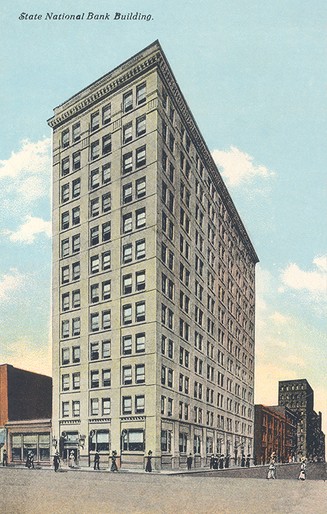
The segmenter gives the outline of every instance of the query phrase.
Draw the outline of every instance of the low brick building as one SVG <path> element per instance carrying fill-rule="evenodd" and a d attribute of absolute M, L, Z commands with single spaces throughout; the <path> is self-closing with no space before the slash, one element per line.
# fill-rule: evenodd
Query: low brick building
<path fill-rule="evenodd" d="M 20 369 L 8 364 L 1 364 L 0 369 L 0 447 L 7 449 L 9 462 L 20 462 L 24 460 L 29 450 L 33 451 L 36 461 L 50 461 L 50 449 L 52 398 L 52 378 L 44 375 Z"/>

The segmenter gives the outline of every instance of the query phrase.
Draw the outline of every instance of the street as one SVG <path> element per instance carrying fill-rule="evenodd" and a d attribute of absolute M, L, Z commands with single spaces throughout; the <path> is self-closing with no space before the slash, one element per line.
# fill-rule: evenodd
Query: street
<path fill-rule="evenodd" d="M 228 514 L 285 513 L 303 512 L 321 514 L 326 513 L 327 495 L 327 483 L 322 480 L 301 482 L 297 480 L 276 480 L 237 478 L 223 478 L 210 475 L 203 476 L 191 475 L 160 475 L 156 474 L 119 472 L 115 474 L 106 472 L 87 471 L 64 471 L 56 473 L 52 470 L 0 468 L 0 512 L 6 514 L 37 513 L 67 513 L 71 514 L 114 513 L 174 513 L 179 514 L 224 513 Z"/>

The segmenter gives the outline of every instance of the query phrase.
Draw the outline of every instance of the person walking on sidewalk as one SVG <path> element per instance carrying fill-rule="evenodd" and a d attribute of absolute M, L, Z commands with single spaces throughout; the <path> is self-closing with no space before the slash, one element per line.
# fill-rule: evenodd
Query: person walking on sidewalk
<path fill-rule="evenodd" d="M 8 455 L 6 449 L 4 449 L 3 452 L 2 464 L 3 466 L 7 466 L 8 462 Z"/>
<path fill-rule="evenodd" d="M 152 465 L 151 461 L 152 457 L 152 452 L 150 449 L 147 456 L 147 459 L 145 471 L 148 472 L 152 472 Z"/>
<path fill-rule="evenodd" d="M 114 450 L 112 453 L 112 458 L 111 471 L 114 472 L 118 472 L 118 469 L 116 461 L 117 457 L 117 452 Z"/>
<path fill-rule="evenodd" d="M 191 470 L 193 461 L 193 459 L 191 452 L 187 458 L 187 469 L 190 470 Z"/>
<path fill-rule="evenodd" d="M 94 470 L 99 470 L 100 455 L 98 451 L 96 451 L 94 457 Z"/>
<path fill-rule="evenodd" d="M 54 471 L 57 472 L 59 468 L 60 460 L 59 452 L 57 451 L 56 451 L 54 456 L 53 459 Z"/>
<path fill-rule="evenodd" d="M 272 460 L 271 458 L 270 463 L 268 468 L 267 479 L 276 479 L 276 469 L 275 460 L 273 459 Z"/>
<path fill-rule="evenodd" d="M 301 462 L 300 471 L 300 473 L 298 479 L 302 481 L 304 481 L 306 478 L 306 461 L 304 457 Z"/>

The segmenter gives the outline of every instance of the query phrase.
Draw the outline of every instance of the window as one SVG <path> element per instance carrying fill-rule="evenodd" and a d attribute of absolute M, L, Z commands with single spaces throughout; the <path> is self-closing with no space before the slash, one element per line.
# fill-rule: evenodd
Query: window
<path fill-rule="evenodd" d="M 80 346 L 74 346 L 72 349 L 72 353 L 73 363 L 79 363 L 80 361 Z"/>
<path fill-rule="evenodd" d="M 132 91 L 129 91 L 123 95 L 123 110 L 125 113 L 131 111 L 133 108 L 133 98 Z"/>
<path fill-rule="evenodd" d="M 145 258 L 146 254 L 145 249 L 145 239 L 141 239 L 141 240 L 136 241 L 135 254 L 135 258 L 138 260 L 144 258 Z"/>
<path fill-rule="evenodd" d="M 95 188 L 99 187 L 100 183 L 99 169 L 97 168 L 90 171 L 90 185 L 91 189 L 95 189 Z"/>
<path fill-rule="evenodd" d="M 144 177 L 142 178 L 137 180 L 136 183 L 136 198 L 139 199 L 145 196 L 146 194 L 146 178 Z"/>
<path fill-rule="evenodd" d="M 90 410 L 91 416 L 97 416 L 99 413 L 99 399 L 97 398 L 91 398 L 91 408 Z"/>
<path fill-rule="evenodd" d="M 141 353 L 145 351 L 145 333 L 137 333 L 135 337 L 135 347 L 136 353 Z"/>
<path fill-rule="evenodd" d="M 122 255 L 123 260 L 123 264 L 126 264 L 132 261 L 132 245 L 133 244 L 129 243 L 123 246 L 123 257 Z"/>
<path fill-rule="evenodd" d="M 168 430 L 162 430 L 161 433 L 161 451 L 170 453 L 172 448 L 172 431 Z"/>
<path fill-rule="evenodd" d="M 68 238 L 61 241 L 61 257 L 63 258 L 69 255 L 69 240 Z"/>
<path fill-rule="evenodd" d="M 72 134 L 73 142 L 76 142 L 81 139 L 80 138 L 81 129 L 80 122 L 76 122 L 72 127 Z"/>
<path fill-rule="evenodd" d="M 144 435 L 144 431 L 141 429 L 127 429 L 126 432 L 123 437 L 123 448 L 121 448 L 125 451 L 139 451 L 144 452 L 145 448 Z"/>
<path fill-rule="evenodd" d="M 123 280 L 122 291 L 124 295 L 132 293 L 132 274 L 128 274 L 128 275 L 123 276 Z"/>
<path fill-rule="evenodd" d="M 110 221 L 105 223 L 102 226 L 102 242 L 109 241 L 111 238 L 111 223 Z"/>
<path fill-rule="evenodd" d="M 79 417 L 80 415 L 80 401 L 73 401 L 72 404 L 72 409 L 73 417 Z"/>
<path fill-rule="evenodd" d="M 146 224 L 146 212 L 145 208 L 143 208 L 136 211 L 136 228 L 141 228 L 145 226 Z"/>
<path fill-rule="evenodd" d="M 72 237 L 72 252 L 74 253 L 78 253 L 80 250 L 80 234 L 77 234 Z"/>
<path fill-rule="evenodd" d="M 75 336 L 80 335 L 80 319 L 79 317 L 77 318 L 73 318 L 72 323 L 72 335 Z"/>
<path fill-rule="evenodd" d="M 136 91 L 136 101 L 137 105 L 141 105 L 141 104 L 145 103 L 146 99 L 146 83 L 142 83 L 141 85 L 137 86 Z"/>
<path fill-rule="evenodd" d="M 95 217 L 99 215 L 100 213 L 100 205 L 99 198 L 97 197 L 90 200 L 90 215 L 91 217 Z"/>
<path fill-rule="evenodd" d="M 136 168 L 138 168 L 145 165 L 146 163 L 146 147 L 144 146 L 139 148 L 136 151 Z"/>
<path fill-rule="evenodd" d="M 80 222 L 80 207 L 78 206 L 72 209 L 72 225 L 74 226 L 79 224 Z"/>
<path fill-rule="evenodd" d="M 69 200 L 69 183 L 65 184 L 61 187 L 61 202 L 63 203 Z"/>
<path fill-rule="evenodd" d="M 66 311 L 69 310 L 69 293 L 64 293 L 62 296 L 62 311 Z"/>
<path fill-rule="evenodd" d="M 136 289 L 137 291 L 141 291 L 145 289 L 145 270 L 143 270 L 136 273 Z"/>
<path fill-rule="evenodd" d="M 123 385 L 127 385 L 132 384 L 132 367 L 130 366 L 124 366 L 122 372 L 122 377 Z"/>
<path fill-rule="evenodd" d="M 94 332 L 99 330 L 99 313 L 92 313 L 91 316 L 91 331 Z"/>
<path fill-rule="evenodd" d="M 145 396 L 143 395 L 139 395 L 135 397 L 135 413 L 140 414 L 140 413 L 144 413 L 145 409 Z"/>
<path fill-rule="evenodd" d="M 73 389 L 76 390 L 80 389 L 80 373 L 73 373 L 72 377 L 73 381 Z"/>
<path fill-rule="evenodd" d="M 90 376 L 91 378 L 90 383 L 90 387 L 93 388 L 98 388 L 99 386 L 99 371 L 97 370 L 92 370 Z"/>
<path fill-rule="evenodd" d="M 93 160 L 97 159 L 100 155 L 100 145 L 99 140 L 98 140 L 91 143 L 91 160 Z"/>
<path fill-rule="evenodd" d="M 111 268 L 111 251 L 109 250 L 102 253 L 102 271 L 107 270 Z"/>
<path fill-rule="evenodd" d="M 102 155 L 106 155 L 112 151 L 112 145 L 111 134 L 108 134 L 102 137 Z"/>
<path fill-rule="evenodd" d="M 128 213 L 124 215 L 123 216 L 123 233 L 125 234 L 132 231 L 132 213 Z"/>
<path fill-rule="evenodd" d="M 124 125 L 123 130 L 123 144 L 126 144 L 132 141 L 132 122 L 127 123 L 129 124 Z"/>
<path fill-rule="evenodd" d="M 99 242 L 99 226 L 95 226 L 90 229 L 90 246 L 93 246 L 98 244 Z"/>
<path fill-rule="evenodd" d="M 145 321 L 145 301 L 141 301 L 143 302 L 137 302 L 135 308 L 135 310 L 136 322 L 140 322 Z"/>
<path fill-rule="evenodd" d="M 68 228 L 69 228 L 69 211 L 65 211 L 67 212 L 63 212 L 61 216 L 61 229 L 64 230 Z"/>
<path fill-rule="evenodd" d="M 111 210 L 111 196 L 110 192 L 108 193 L 104 193 L 106 194 L 102 195 L 102 211 L 103 213 L 108 212 Z"/>
<path fill-rule="evenodd" d="M 127 335 L 122 337 L 122 354 L 125 355 L 130 355 L 132 352 L 132 337 L 131 335 Z"/>
<path fill-rule="evenodd" d="M 127 304 L 123 306 L 123 320 L 122 318 L 123 325 L 126 325 L 132 323 L 132 306 L 131 304 Z"/>
<path fill-rule="evenodd" d="M 99 256 L 97 255 L 93 256 L 91 256 L 90 261 L 90 270 L 92 274 L 95 273 L 99 272 L 99 264 L 100 264 L 99 260 Z"/>
<path fill-rule="evenodd" d="M 68 338 L 69 336 L 69 320 L 62 320 L 62 327 L 61 334 L 62 338 Z"/>
<path fill-rule="evenodd" d="M 73 170 L 75 171 L 80 169 L 81 167 L 81 153 L 79 152 L 75 152 L 73 155 Z"/>
<path fill-rule="evenodd" d="M 111 163 L 106 163 L 106 164 L 102 166 L 102 183 L 105 184 L 110 183 L 111 179 Z"/>
<path fill-rule="evenodd" d="M 128 183 L 123 186 L 123 202 L 124 204 L 128 203 L 132 201 L 132 183 Z"/>
<path fill-rule="evenodd" d="M 102 312 L 102 328 L 103 330 L 107 330 L 111 328 L 111 310 L 106 310 Z"/>
<path fill-rule="evenodd" d="M 139 137 L 146 133 L 146 115 L 145 115 L 138 117 L 136 120 L 136 137 Z"/>
<path fill-rule="evenodd" d="M 111 370 L 109 369 L 104 369 L 106 370 L 102 370 L 102 383 L 103 387 L 111 387 Z"/>
<path fill-rule="evenodd" d="M 62 391 L 66 391 L 69 390 L 70 387 L 69 374 L 65 374 L 63 375 L 62 376 Z"/>
<path fill-rule="evenodd" d="M 66 158 L 62 159 L 61 166 L 61 172 L 62 176 L 69 174 L 69 167 L 70 163 L 69 161 L 69 157 L 64 157 Z"/>
<path fill-rule="evenodd" d="M 69 402 L 62 402 L 62 417 L 69 417 Z"/>
<path fill-rule="evenodd" d="M 145 365 L 143 364 L 139 364 L 141 365 L 136 365 L 135 370 L 135 380 L 137 384 L 144 383 L 145 381 Z"/>
<path fill-rule="evenodd" d="M 69 129 L 67 129 L 63 131 L 61 135 L 62 147 L 65 148 L 69 146 Z"/>
<path fill-rule="evenodd" d="M 131 414 L 132 412 L 132 398 L 129 396 L 124 396 L 122 399 L 122 413 L 125 415 Z"/>
<path fill-rule="evenodd" d="M 105 125 L 109 123 L 110 123 L 111 119 L 111 104 L 108 104 L 102 108 L 102 124 Z"/>
<path fill-rule="evenodd" d="M 182 453 L 186 453 L 187 449 L 187 434 L 185 433 L 181 433 L 180 431 L 179 436 L 179 452 Z"/>
<path fill-rule="evenodd" d="M 111 296 L 111 282 L 109 279 L 108 281 L 104 281 L 102 284 L 102 301 L 109 300 Z"/>
<path fill-rule="evenodd" d="M 79 196 L 81 191 L 80 179 L 78 178 L 72 182 L 72 197 L 75 198 Z"/>
<path fill-rule="evenodd" d="M 94 131 L 98 129 L 99 127 L 100 122 L 99 111 L 95 111 L 97 112 L 91 114 L 91 131 Z"/>
<path fill-rule="evenodd" d="M 132 172 L 133 166 L 133 159 L 132 152 L 129 152 L 123 155 L 123 174 L 126 174 Z"/>
<path fill-rule="evenodd" d="M 107 416 L 111 414 L 111 402 L 110 398 L 102 398 L 102 415 L 104 416 L 108 415 Z"/>
<path fill-rule="evenodd" d="M 90 345 L 90 360 L 98 360 L 99 358 L 99 342 L 92 342 Z"/>
<path fill-rule="evenodd" d="M 102 358 L 105 359 L 109 358 L 111 355 L 111 341 L 109 340 L 103 340 L 102 343 Z"/>

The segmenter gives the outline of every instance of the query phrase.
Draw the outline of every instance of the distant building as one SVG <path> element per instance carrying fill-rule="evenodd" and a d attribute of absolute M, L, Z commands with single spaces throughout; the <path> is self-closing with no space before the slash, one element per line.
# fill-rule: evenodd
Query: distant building
<path fill-rule="evenodd" d="M 278 462 L 287 462 L 294 460 L 296 451 L 297 419 L 294 413 L 285 407 L 275 406 L 265 406 L 260 404 L 255 406 L 254 448 L 254 462 L 257 464 L 263 464 L 268 463 L 273 452 L 275 453 Z"/>
<path fill-rule="evenodd" d="M 111 450 L 117 450 L 122 466 L 144 466 L 144 453 L 152 449 L 154 467 L 183 467 L 190 452 L 194 455 L 194 466 L 206 464 L 213 452 L 229 454 L 231 462 L 238 464 L 244 453 L 253 455 L 254 332 L 255 314 L 255 268 L 258 258 L 238 213 L 178 85 L 159 43 L 155 42 L 57 107 L 49 123 L 53 130 L 53 327 L 53 429 L 63 459 L 73 450 L 79 464 L 88 466 L 96 450 L 100 450 L 102 462 L 108 461 Z"/>
<path fill-rule="evenodd" d="M 296 414 L 298 419 L 297 430 L 297 448 L 298 458 L 304 456 L 311 460 L 325 460 L 325 436 L 321 428 L 321 412 L 317 414 L 314 410 L 314 392 L 306 379 L 298 379 L 296 380 L 279 381 L 279 405 L 287 407 Z"/>
<path fill-rule="evenodd" d="M 7 364 L 1 364 L 0 369 L 0 447 L 7 449 L 9 461 L 18 462 L 25 460 L 28 451 L 32 449 L 36 461 L 50 461 L 50 442 L 52 399 L 52 381 L 51 377 L 23 370 Z"/>

